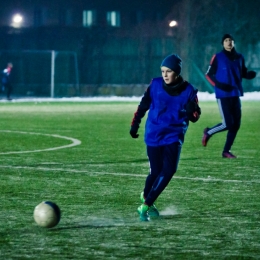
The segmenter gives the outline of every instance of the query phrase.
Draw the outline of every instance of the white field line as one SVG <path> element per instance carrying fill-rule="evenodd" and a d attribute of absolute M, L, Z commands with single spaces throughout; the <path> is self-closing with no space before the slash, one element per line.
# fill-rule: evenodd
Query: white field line
<path fill-rule="evenodd" d="M 8 166 L 0 165 L 0 168 L 22 169 L 34 170 L 54 172 L 54 171 L 58 171 L 72 173 L 85 173 L 93 176 L 94 175 L 109 175 L 125 177 L 125 176 L 141 178 L 146 178 L 147 176 L 148 175 L 141 174 L 121 173 L 98 172 L 92 172 L 84 170 L 67 169 L 63 168 L 57 168 L 39 167 L 19 166 Z M 183 180 L 199 181 L 208 182 L 214 182 L 235 183 L 253 183 L 260 184 L 260 180 L 253 180 L 249 181 L 239 180 L 228 180 L 216 178 L 210 178 L 212 177 L 207 178 L 195 177 L 196 178 L 188 177 L 175 176 L 172 178 Z"/>
<path fill-rule="evenodd" d="M 0 132 L 13 133 L 24 134 L 31 135 L 35 135 L 50 136 L 55 138 L 59 138 L 68 140 L 72 142 L 72 143 L 67 145 L 56 147 L 49 148 L 36 150 L 24 151 L 19 151 L 1 152 L 0 154 L 16 154 L 31 153 L 47 151 L 51 151 L 56 150 L 67 148 L 79 145 L 81 144 L 81 141 L 77 139 L 69 137 L 53 134 L 48 134 L 29 132 L 18 131 L 4 130 L 0 130 Z"/>
<path fill-rule="evenodd" d="M 8 166 L 0 165 L 0 168 L 26 169 L 34 170 L 49 171 L 59 171 L 73 173 L 86 173 L 92 175 L 110 175 L 119 176 L 124 177 L 122 176 L 139 177 L 145 178 L 148 176 L 146 175 L 141 174 L 119 173 L 97 172 L 92 172 L 72 169 L 56 168 L 40 167 L 18 166 Z M 50 151 L 67 148 L 79 145 L 81 144 L 81 141 L 70 137 L 62 136 L 54 134 L 46 134 L 30 132 L 17 131 L 5 130 L 0 130 L 0 132 L 14 133 L 34 135 L 39 135 L 48 136 L 70 140 L 72 143 L 68 145 L 38 150 L 24 151 L 16 151 L 4 152 L 0 153 L 0 155 L 3 154 L 18 154 L 38 152 L 46 151 Z M 245 183 L 260 183 L 260 181 L 256 180 L 249 181 L 233 180 L 227 180 L 212 178 L 211 177 L 205 178 L 196 177 L 194 178 L 190 177 L 186 177 L 174 176 L 174 178 L 179 179 L 196 181 L 213 182 L 222 182 Z M 50 163 L 48 164 L 52 164 L 54 163 Z"/>

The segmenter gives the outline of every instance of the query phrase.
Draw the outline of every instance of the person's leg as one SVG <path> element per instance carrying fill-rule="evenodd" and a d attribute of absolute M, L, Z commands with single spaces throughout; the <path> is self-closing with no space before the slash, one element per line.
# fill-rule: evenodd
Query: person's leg
<path fill-rule="evenodd" d="M 228 129 L 228 131 L 225 144 L 223 151 L 223 153 L 229 153 L 236 137 L 236 136 L 241 124 L 241 103 L 239 97 L 234 97 L 230 102 L 230 110 L 232 114 L 232 120 L 229 120 Z"/>
<path fill-rule="evenodd" d="M 150 190 L 146 197 L 145 202 L 148 206 L 151 206 L 166 187 L 170 181 L 177 170 L 179 160 L 180 156 L 181 148 L 182 147 L 180 143 L 175 143 L 165 146 L 163 146 L 161 151 L 162 153 L 160 157 L 161 159 L 160 160 L 162 163 L 162 167 L 160 172 L 158 176 L 158 160 L 157 163 L 153 161 L 154 157 L 154 153 L 149 149 L 148 150 L 148 156 L 150 161 L 151 171 L 151 172 L 155 171 L 157 176 L 155 179 L 155 175 L 152 177 L 154 181 L 151 188 L 150 183 L 149 184 L 149 188 Z"/>
<path fill-rule="evenodd" d="M 12 88 L 11 84 L 8 84 L 6 87 L 7 95 L 7 99 L 10 99 L 11 91 L 12 93 Z"/>
<path fill-rule="evenodd" d="M 142 205 L 138 207 L 137 211 L 138 211 L 141 220 L 144 221 L 149 221 L 151 215 L 152 216 L 159 216 L 159 212 L 154 204 L 149 205 L 149 206 L 145 204 L 146 196 L 149 194 L 156 179 L 160 173 L 162 169 L 163 165 L 163 153 L 164 147 L 155 147 L 147 146 L 147 155 L 149 160 L 150 166 L 150 172 L 146 179 L 145 184 L 144 191 L 141 193 L 140 198 Z"/>
<path fill-rule="evenodd" d="M 218 124 L 210 128 L 205 128 L 203 133 L 202 144 L 203 146 L 207 146 L 207 143 L 211 137 L 215 134 L 220 132 L 225 131 L 228 129 L 228 125 L 232 120 L 232 116 L 230 112 L 230 108 L 228 98 L 224 98 L 222 99 L 217 99 L 217 103 L 219 108 L 220 115 L 222 119 L 222 123 L 218 123 Z"/>
<path fill-rule="evenodd" d="M 144 190 L 144 198 L 146 198 L 150 192 L 156 179 L 161 172 L 163 167 L 163 156 L 164 146 L 158 147 L 147 146 L 147 154 L 149 161 L 150 168 L 150 172 L 146 179 Z"/>
<path fill-rule="evenodd" d="M 220 123 L 216 125 L 211 128 L 208 129 L 207 133 L 212 136 L 213 135 L 220 132 L 227 130 L 227 125 L 230 120 L 231 115 L 230 114 L 229 108 L 229 104 L 227 101 L 227 99 L 217 99 L 218 106 L 221 118 L 222 118 L 222 123 Z"/>

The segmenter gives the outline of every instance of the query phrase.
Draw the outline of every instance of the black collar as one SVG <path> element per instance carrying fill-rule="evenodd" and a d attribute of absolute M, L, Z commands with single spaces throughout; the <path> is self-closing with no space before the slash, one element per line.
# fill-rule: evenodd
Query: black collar
<path fill-rule="evenodd" d="M 180 75 L 178 79 L 178 80 L 172 84 L 165 84 L 167 83 L 163 82 L 163 87 L 166 92 L 170 95 L 172 96 L 176 96 L 180 94 L 183 90 L 185 90 L 188 84 L 188 82 L 183 80 L 183 79 Z"/>
<path fill-rule="evenodd" d="M 223 53 L 229 58 L 227 59 L 234 60 L 238 58 L 238 56 L 239 56 L 234 47 L 233 47 L 231 51 L 228 51 L 223 48 Z"/>

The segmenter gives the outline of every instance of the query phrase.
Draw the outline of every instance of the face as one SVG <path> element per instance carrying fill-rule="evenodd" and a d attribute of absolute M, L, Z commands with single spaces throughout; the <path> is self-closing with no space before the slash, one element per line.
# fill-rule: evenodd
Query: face
<path fill-rule="evenodd" d="M 226 51 L 231 51 L 233 49 L 234 45 L 234 41 L 230 38 L 226 38 L 223 43 L 223 46 Z"/>
<path fill-rule="evenodd" d="M 13 67 L 13 64 L 12 63 L 8 63 L 7 66 L 8 71 L 11 71 Z"/>
<path fill-rule="evenodd" d="M 162 65 L 161 70 L 162 76 L 165 83 L 168 84 L 174 83 L 178 78 L 180 76 L 178 75 L 172 70 L 167 67 L 163 66 Z"/>

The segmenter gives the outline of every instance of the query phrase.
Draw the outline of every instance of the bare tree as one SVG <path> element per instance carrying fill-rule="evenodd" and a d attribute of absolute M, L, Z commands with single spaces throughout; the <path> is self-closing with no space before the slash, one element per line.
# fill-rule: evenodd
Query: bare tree
<path fill-rule="evenodd" d="M 178 50 L 182 58 L 189 63 L 184 66 L 184 75 L 189 81 L 192 71 L 192 65 L 193 61 L 202 71 L 205 71 L 208 65 L 211 56 L 221 48 L 221 38 L 224 33 L 232 33 L 240 47 L 245 44 L 245 39 L 247 44 L 254 41 L 258 38 L 260 33 L 259 26 L 259 13 L 260 1 L 249 0 L 245 1 L 231 0 L 227 1 L 221 0 L 217 1 L 213 0 L 205 0 L 201 1 L 195 0 L 182 0 L 174 5 L 173 9 L 166 19 L 176 19 L 178 22 L 178 28 L 176 31 L 176 35 L 179 47 Z"/>

